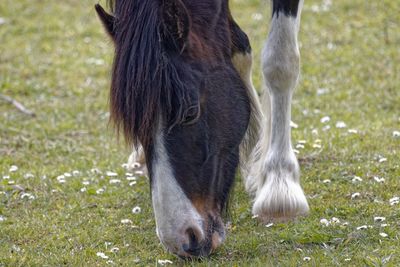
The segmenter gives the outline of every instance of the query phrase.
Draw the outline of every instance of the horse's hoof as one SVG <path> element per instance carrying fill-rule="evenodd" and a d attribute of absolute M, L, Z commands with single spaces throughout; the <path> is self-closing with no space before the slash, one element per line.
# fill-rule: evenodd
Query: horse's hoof
<path fill-rule="evenodd" d="M 309 207 L 303 191 L 299 183 L 294 181 L 290 177 L 289 179 L 275 176 L 270 174 L 266 182 L 258 192 L 253 207 L 252 212 L 262 223 L 279 222 L 285 222 L 294 220 L 299 217 L 306 216 L 309 212 Z"/>

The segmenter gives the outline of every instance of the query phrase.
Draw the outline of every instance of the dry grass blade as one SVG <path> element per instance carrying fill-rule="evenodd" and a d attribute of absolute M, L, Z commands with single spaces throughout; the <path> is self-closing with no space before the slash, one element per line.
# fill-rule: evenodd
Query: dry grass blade
<path fill-rule="evenodd" d="M 22 104 L 14 99 L 8 96 L 1 94 L 0 93 L 0 98 L 13 105 L 21 112 L 29 116 L 35 117 L 37 115 L 34 112 L 28 109 Z"/>

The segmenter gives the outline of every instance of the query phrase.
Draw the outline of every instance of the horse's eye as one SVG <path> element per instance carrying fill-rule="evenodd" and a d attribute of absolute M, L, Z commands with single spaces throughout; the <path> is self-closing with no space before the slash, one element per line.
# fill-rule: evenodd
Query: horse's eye
<path fill-rule="evenodd" d="M 185 111 L 184 116 L 182 123 L 182 125 L 186 126 L 188 125 L 192 125 L 196 123 L 200 117 L 200 107 L 199 105 L 195 105 L 190 107 Z"/>

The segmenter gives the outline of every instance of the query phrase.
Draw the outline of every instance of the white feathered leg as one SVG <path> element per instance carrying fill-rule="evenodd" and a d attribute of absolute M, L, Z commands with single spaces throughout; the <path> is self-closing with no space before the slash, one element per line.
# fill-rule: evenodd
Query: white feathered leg
<path fill-rule="evenodd" d="M 293 92 L 298 80 L 300 60 L 297 38 L 299 27 L 302 1 L 300 1 L 297 14 L 290 14 L 284 11 L 282 5 L 274 7 L 274 11 L 270 33 L 262 53 L 262 64 L 265 83 L 267 90 L 264 94 L 262 102 L 265 118 L 263 135 L 252 156 L 254 161 L 249 174 L 247 189 L 256 196 L 253 207 L 253 214 L 258 216 L 263 222 L 276 221 L 287 221 L 308 213 L 309 209 L 307 201 L 300 184 L 298 162 L 292 148 L 290 123 L 291 119 L 291 104 Z"/>
<path fill-rule="evenodd" d="M 143 149 L 141 145 L 138 148 L 138 149 L 133 148 L 133 150 L 131 154 L 128 159 L 127 165 L 127 169 L 131 171 L 135 171 L 140 170 L 144 172 L 144 174 L 147 174 L 147 171 L 145 157 Z"/>

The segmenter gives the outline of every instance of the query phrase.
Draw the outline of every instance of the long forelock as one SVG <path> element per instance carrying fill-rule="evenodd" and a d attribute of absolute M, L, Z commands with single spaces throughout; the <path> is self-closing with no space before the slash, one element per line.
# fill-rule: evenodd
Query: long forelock
<path fill-rule="evenodd" d="M 109 5 L 113 11 L 116 19 L 116 45 L 110 94 L 111 120 L 118 132 L 122 132 L 127 143 L 137 145 L 139 141 L 145 148 L 149 145 L 155 133 L 160 116 L 164 116 L 163 120 L 167 121 L 170 127 L 181 122 L 185 113 L 193 104 L 193 93 L 187 88 L 191 86 L 192 74 L 186 65 L 176 59 L 170 57 L 163 47 L 160 34 L 162 23 L 160 16 L 160 5 L 158 0 L 139 1 L 123 0 L 109 0 Z"/>

